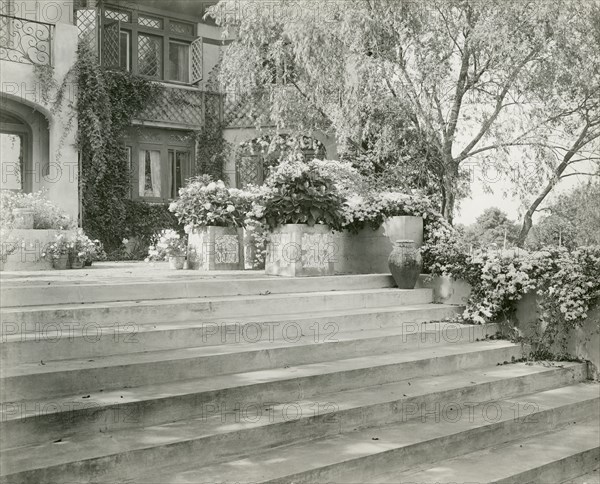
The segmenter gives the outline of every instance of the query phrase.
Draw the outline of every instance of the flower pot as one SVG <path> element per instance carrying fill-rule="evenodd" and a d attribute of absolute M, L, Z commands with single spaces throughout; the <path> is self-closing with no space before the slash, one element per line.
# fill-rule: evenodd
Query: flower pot
<path fill-rule="evenodd" d="M 244 270 L 243 243 L 243 238 L 242 229 L 231 227 L 203 226 L 193 229 L 188 238 L 188 268 L 192 270 L 212 271 L 213 270 Z"/>
<path fill-rule="evenodd" d="M 87 267 L 92 266 L 93 262 L 92 260 L 87 260 L 84 262 L 84 266 Z"/>
<path fill-rule="evenodd" d="M 65 270 L 69 268 L 69 255 L 67 254 L 61 254 L 58 258 L 54 258 L 53 261 L 53 265 L 54 269 L 59 270 Z"/>
<path fill-rule="evenodd" d="M 32 210 L 24 208 L 17 208 L 13 210 L 14 222 L 13 229 L 33 229 L 34 225 L 34 213 Z"/>
<path fill-rule="evenodd" d="M 267 247 L 265 272 L 270 275 L 295 276 L 325 276 L 334 274 L 334 268 L 335 248 L 331 229 L 326 225 L 315 225 L 311 227 L 306 224 L 286 224 L 276 228 L 271 234 Z"/>
<path fill-rule="evenodd" d="M 173 270 L 181 270 L 184 268 L 185 260 L 185 256 L 170 256 L 169 259 L 169 268 Z"/>
<path fill-rule="evenodd" d="M 73 259 L 71 262 L 71 269 L 83 269 L 84 265 L 84 261 L 83 261 L 79 259 Z"/>
<path fill-rule="evenodd" d="M 399 240 L 395 242 L 393 250 L 389 257 L 388 262 L 391 273 L 399 289 L 414 289 L 422 269 L 422 259 L 419 251 L 415 246 L 414 240 Z"/>
<path fill-rule="evenodd" d="M 410 240 L 414 241 L 417 248 L 421 247 L 423 243 L 423 218 L 416 216 L 394 216 L 385 219 L 383 225 L 384 233 L 394 245 L 397 240 Z"/>

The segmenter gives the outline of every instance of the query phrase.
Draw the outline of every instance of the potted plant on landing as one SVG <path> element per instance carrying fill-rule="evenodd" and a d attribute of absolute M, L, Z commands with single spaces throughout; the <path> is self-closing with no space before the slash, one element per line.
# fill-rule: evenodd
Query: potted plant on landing
<path fill-rule="evenodd" d="M 41 255 L 44 257 L 50 257 L 52 261 L 54 269 L 63 270 L 70 268 L 70 254 L 74 246 L 73 241 L 69 240 L 65 234 L 57 234 L 54 241 L 48 245 L 46 251 Z"/>
<path fill-rule="evenodd" d="M 71 269 L 81 269 L 85 266 L 87 261 L 93 261 L 97 255 L 97 245 L 98 241 L 93 241 L 84 233 L 82 229 L 78 229 L 73 242 L 73 247 L 70 253 L 71 265 Z"/>
<path fill-rule="evenodd" d="M 180 190 L 179 199 L 172 203 L 169 208 L 186 228 L 188 235 L 188 268 L 196 270 L 240 270 L 244 269 L 242 233 L 246 210 L 251 204 L 240 197 L 238 191 L 226 187 L 223 181 L 211 181 L 209 177 L 205 175 L 190 179 L 188 185 Z"/>
<path fill-rule="evenodd" d="M 154 260 L 152 261 L 168 260 L 170 268 L 176 270 L 180 270 L 184 268 L 187 251 L 187 246 L 185 238 L 175 231 L 171 229 L 161 231 L 155 238 L 156 240 L 155 244 L 150 246 L 149 248 L 147 261 Z"/>
<path fill-rule="evenodd" d="M 292 276 L 329 275 L 334 274 L 334 262 L 335 248 L 333 242 L 332 230 L 340 230 L 342 223 L 342 207 L 344 199 L 338 192 L 332 180 L 320 170 L 317 165 L 299 158 L 291 158 L 282 162 L 267 180 L 266 184 L 269 191 L 263 199 L 254 203 L 251 213 L 253 217 L 266 225 L 270 233 L 267 248 L 265 269 L 267 274 Z"/>

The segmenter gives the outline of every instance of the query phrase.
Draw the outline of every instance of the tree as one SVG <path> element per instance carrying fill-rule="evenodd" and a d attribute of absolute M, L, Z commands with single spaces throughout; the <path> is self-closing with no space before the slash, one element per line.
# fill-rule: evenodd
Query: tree
<path fill-rule="evenodd" d="M 398 173 L 419 173 L 439 191 L 442 211 L 451 222 L 457 200 L 469 193 L 465 169 L 475 163 L 494 163 L 521 184 L 531 185 L 565 170 L 555 164 L 546 150 L 556 153 L 557 146 L 567 147 L 562 156 L 567 165 L 595 140 L 600 63 L 598 52 L 594 50 L 594 3 L 587 0 L 543 0 L 498 2 L 491 0 L 428 0 L 420 3 L 394 0 L 349 0 L 342 2 L 322 2 L 315 0 L 257 2 L 248 0 L 235 3 L 239 8 L 232 13 L 232 3 L 223 0 L 210 11 L 236 40 L 226 49 L 220 78 L 228 90 L 270 103 L 269 118 L 280 128 L 302 131 L 321 130 L 335 135 L 343 149 L 372 165 L 392 166 Z M 549 167 L 537 180 L 524 180 L 522 173 L 529 161 Z M 516 167 L 511 158 L 515 146 L 524 151 L 523 160 Z M 585 52 L 571 57 L 582 44 Z M 585 55 L 583 66 L 576 60 Z"/>
<path fill-rule="evenodd" d="M 600 182 L 590 182 L 579 185 L 570 193 L 562 195 L 545 210 L 549 213 L 533 226 L 527 240 L 527 246 L 534 249 L 538 249 L 545 245 L 559 245 L 571 248 L 590 245 L 600 245 L 600 211 L 596 208 L 600 206 Z"/>
<path fill-rule="evenodd" d="M 488 248 L 494 244 L 499 248 L 507 247 L 513 247 L 518 235 L 518 228 L 516 224 L 508 218 L 506 213 L 495 207 L 492 207 L 485 210 L 477 219 L 475 223 L 470 226 L 465 227 L 463 236 L 465 241 L 470 247 L 477 248 Z"/>

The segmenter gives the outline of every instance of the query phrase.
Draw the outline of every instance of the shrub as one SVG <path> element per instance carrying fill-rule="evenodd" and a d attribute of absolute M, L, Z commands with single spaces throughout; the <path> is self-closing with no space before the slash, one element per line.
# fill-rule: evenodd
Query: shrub
<path fill-rule="evenodd" d="M 262 206 L 255 206 L 253 212 L 258 219 L 262 219 L 271 230 L 282 224 L 307 224 L 311 226 L 318 224 L 326 224 L 333 229 L 340 230 L 343 224 L 342 206 L 345 199 L 339 193 L 334 183 L 320 168 L 320 164 L 308 163 L 298 159 L 291 158 L 281 163 L 265 182 L 268 190 L 264 197 Z"/>
<path fill-rule="evenodd" d="M 187 252 L 187 243 L 186 238 L 182 236 L 174 230 L 168 229 L 169 230 L 164 230 L 155 235 L 153 244 L 148 249 L 148 256 L 145 261 L 161 261 L 168 260 L 169 257 L 185 256 Z"/>
<path fill-rule="evenodd" d="M 180 223 L 189 228 L 204 226 L 239 227 L 243 225 L 246 211 L 250 208 L 250 202 L 246 202 L 242 192 L 238 190 L 233 191 L 226 187 L 223 181 L 211 181 L 205 176 L 192 178 L 189 183 L 179 191 L 179 199 L 171 203 L 169 210 L 175 214 Z"/>
<path fill-rule="evenodd" d="M 28 193 L 5 191 L 0 192 L 1 202 L 0 220 L 3 227 L 11 227 L 14 223 L 14 209 L 27 209 L 33 211 L 34 222 L 33 229 L 66 230 L 72 229 L 76 227 L 76 222 L 67 214 L 61 209 L 46 199 L 47 189 L 33 193 Z"/>

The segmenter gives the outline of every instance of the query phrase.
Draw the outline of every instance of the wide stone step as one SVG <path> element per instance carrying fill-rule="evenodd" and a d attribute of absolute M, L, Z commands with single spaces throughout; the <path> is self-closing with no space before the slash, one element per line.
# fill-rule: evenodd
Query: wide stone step
<path fill-rule="evenodd" d="M 253 454 L 247 453 L 223 463 L 209 465 L 173 466 L 134 477 L 133 482 L 205 483 L 220 482 L 282 483 L 299 482 L 322 483 L 336 482 L 370 483 L 372 478 L 392 463 L 408 469 L 428 463 L 433 459 L 446 459 L 491 446 L 552 430 L 563 425 L 597 414 L 600 408 L 597 385 L 579 383 L 568 387 L 482 403 L 478 405 L 467 404 L 448 407 L 448 413 L 437 413 L 433 407 L 425 417 L 374 428 L 362 429 L 321 439 L 273 448 Z"/>
<path fill-rule="evenodd" d="M 456 458 L 437 462 L 433 465 L 421 470 L 395 473 L 391 472 L 383 476 L 377 476 L 369 481 L 375 484 L 410 482 L 428 484 L 452 482 L 480 482 L 506 484 L 564 482 L 596 469 L 600 464 L 600 418 L 595 418 L 570 422 L 565 428 L 478 451 Z"/>
<path fill-rule="evenodd" d="M 431 289 L 415 289 L 411 290 L 391 289 L 368 289 L 366 290 L 353 290 L 288 294 L 267 294 L 256 296 L 242 296 L 208 297 L 97 303 L 89 304 L 69 304 L 22 308 L 6 308 L 1 311 L 3 333 L 8 333 L 7 328 L 18 328 L 24 323 L 45 325 L 52 323 L 63 325 L 91 323 L 103 326 L 110 325 L 144 324 L 165 321 L 192 321 L 201 319 L 252 316 L 298 312 L 375 308 L 432 303 L 433 298 Z"/>
<path fill-rule="evenodd" d="M 357 275 L 303 278 L 269 277 L 252 273 L 251 277 L 222 278 L 199 278 L 179 280 L 170 279 L 146 282 L 132 281 L 107 282 L 103 283 L 82 281 L 78 284 L 52 281 L 43 284 L 39 282 L 30 284 L 17 283 L 19 281 L 4 280 L 0 292 L 2 307 L 20 307 L 65 304 L 75 304 L 137 300 L 151 300 L 248 295 L 296 293 L 367 289 L 392 288 L 395 284 L 391 276 L 385 274 Z"/>
<path fill-rule="evenodd" d="M 257 342 L 181 348 L 166 350 L 97 357 L 93 359 L 48 360 L 2 367 L 0 383 L 3 389 L 2 401 L 42 398 L 46 397 L 141 386 L 235 373 L 353 358 L 375 354 L 379 355 L 397 352 L 401 349 L 413 351 L 423 346 L 471 343 L 496 334 L 497 326 L 452 325 L 448 326 L 434 324 L 418 326 L 411 323 L 393 328 L 348 332 L 338 335 L 306 335 L 296 340 L 278 340 Z"/>
<path fill-rule="evenodd" d="M 452 340 L 457 325 L 443 320 L 454 317 L 463 311 L 464 307 L 435 304 L 421 304 L 412 306 L 325 311 L 313 311 L 309 313 L 291 313 L 228 319 L 214 319 L 190 321 L 175 323 L 169 321 L 149 324 L 130 324 L 112 325 L 61 323 L 6 325 L 0 348 L 0 361 L 4 367 L 19 364 L 71 358 L 84 358 L 89 359 L 107 355 L 127 354 L 168 349 L 219 345 L 284 341 L 301 344 L 306 341 L 322 342 L 336 341 L 343 333 L 403 326 L 408 341 L 421 331 L 420 324 L 414 323 L 435 322 L 426 329 L 437 331 L 442 342 Z M 479 332 L 473 325 L 473 334 Z"/>
<path fill-rule="evenodd" d="M 143 471 L 160 463 L 169 462 L 171 466 L 195 463 L 195 468 L 230 459 L 237 455 L 309 438 L 327 437 L 338 438 L 345 433 L 355 434 L 356 429 L 383 425 L 418 422 L 417 431 L 423 424 L 433 432 L 442 418 L 444 432 L 456 432 L 444 422 L 450 418 L 458 427 L 457 432 L 474 431 L 488 424 L 505 424 L 520 411 L 527 415 L 532 412 L 527 408 L 528 397 L 516 400 L 517 406 L 497 399 L 547 390 L 558 385 L 569 385 L 585 377 L 585 364 L 567 363 L 559 367 L 517 364 L 490 367 L 433 377 L 411 378 L 398 382 L 331 393 L 322 393 L 296 401 L 263 399 L 261 393 L 250 395 L 251 400 L 240 400 L 236 411 L 236 400 L 226 399 L 202 408 L 203 414 L 192 420 L 123 431 L 104 430 L 100 421 L 95 424 L 103 432 L 51 434 L 44 424 L 36 426 L 38 433 L 46 431 L 45 438 L 33 445 L 4 450 L 3 474 L 12 474 L 9 482 L 66 482 L 81 479 L 106 481 L 136 477 Z M 568 420 L 578 413 L 576 401 L 586 408 L 595 403 L 585 385 L 580 392 L 565 391 L 567 396 L 550 408 L 553 418 Z M 204 480 L 178 480 L 185 474 L 177 475 L 174 470 L 167 473 L 145 478 L 147 482 L 237 482 L 245 475 L 239 474 L 236 481 L 223 474 L 222 479 Z M 506 412 L 489 423 L 478 417 L 482 410 L 500 408 Z M 470 411 L 475 417 L 455 419 L 458 407 Z M 477 402 L 491 402 L 485 407 L 476 407 Z M 284 459 L 293 461 L 295 453 L 291 452 Z M 418 432 L 410 431 L 411 438 L 418 438 Z M 265 467 L 265 472 L 274 467 L 272 463 Z M 538 393 L 534 398 L 545 400 Z M 286 452 L 276 448 L 274 453 Z M 541 412 L 538 404 L 534 410 Z"/>
<path fill-rule="evenodd" d="M 306 399 L 323 392 L 324 387 L 331 393 L 427 376 L 442 375 L 456 371 L 489 366 L 519 358 L 522 354 L 522 347 L 503 341 L 485 341 L 477 343 L 462 343 L 405 350 L 400 353 L 371 356 L 293 366 L 286 366 L 258 371 L 231 374 L 107 391 L 100 389 L 94 392 L 82 392 L 51 398 L 42 392 L 39 397 L 8 401 L 3 404 L 0 424 L 4 435 L 15 435 L 7 442 L 14 442 L 40 432 L 45 427 L 73 432 L 91 428 L 95 431 L 164 423 L 196 417 L 212 404 L 221 408 L 225 401 L 229 409 L 238 402 L 285 402 L 295 399 Z M 59 380 L 49 378 L 45 387 L 50 387 Z"/>

